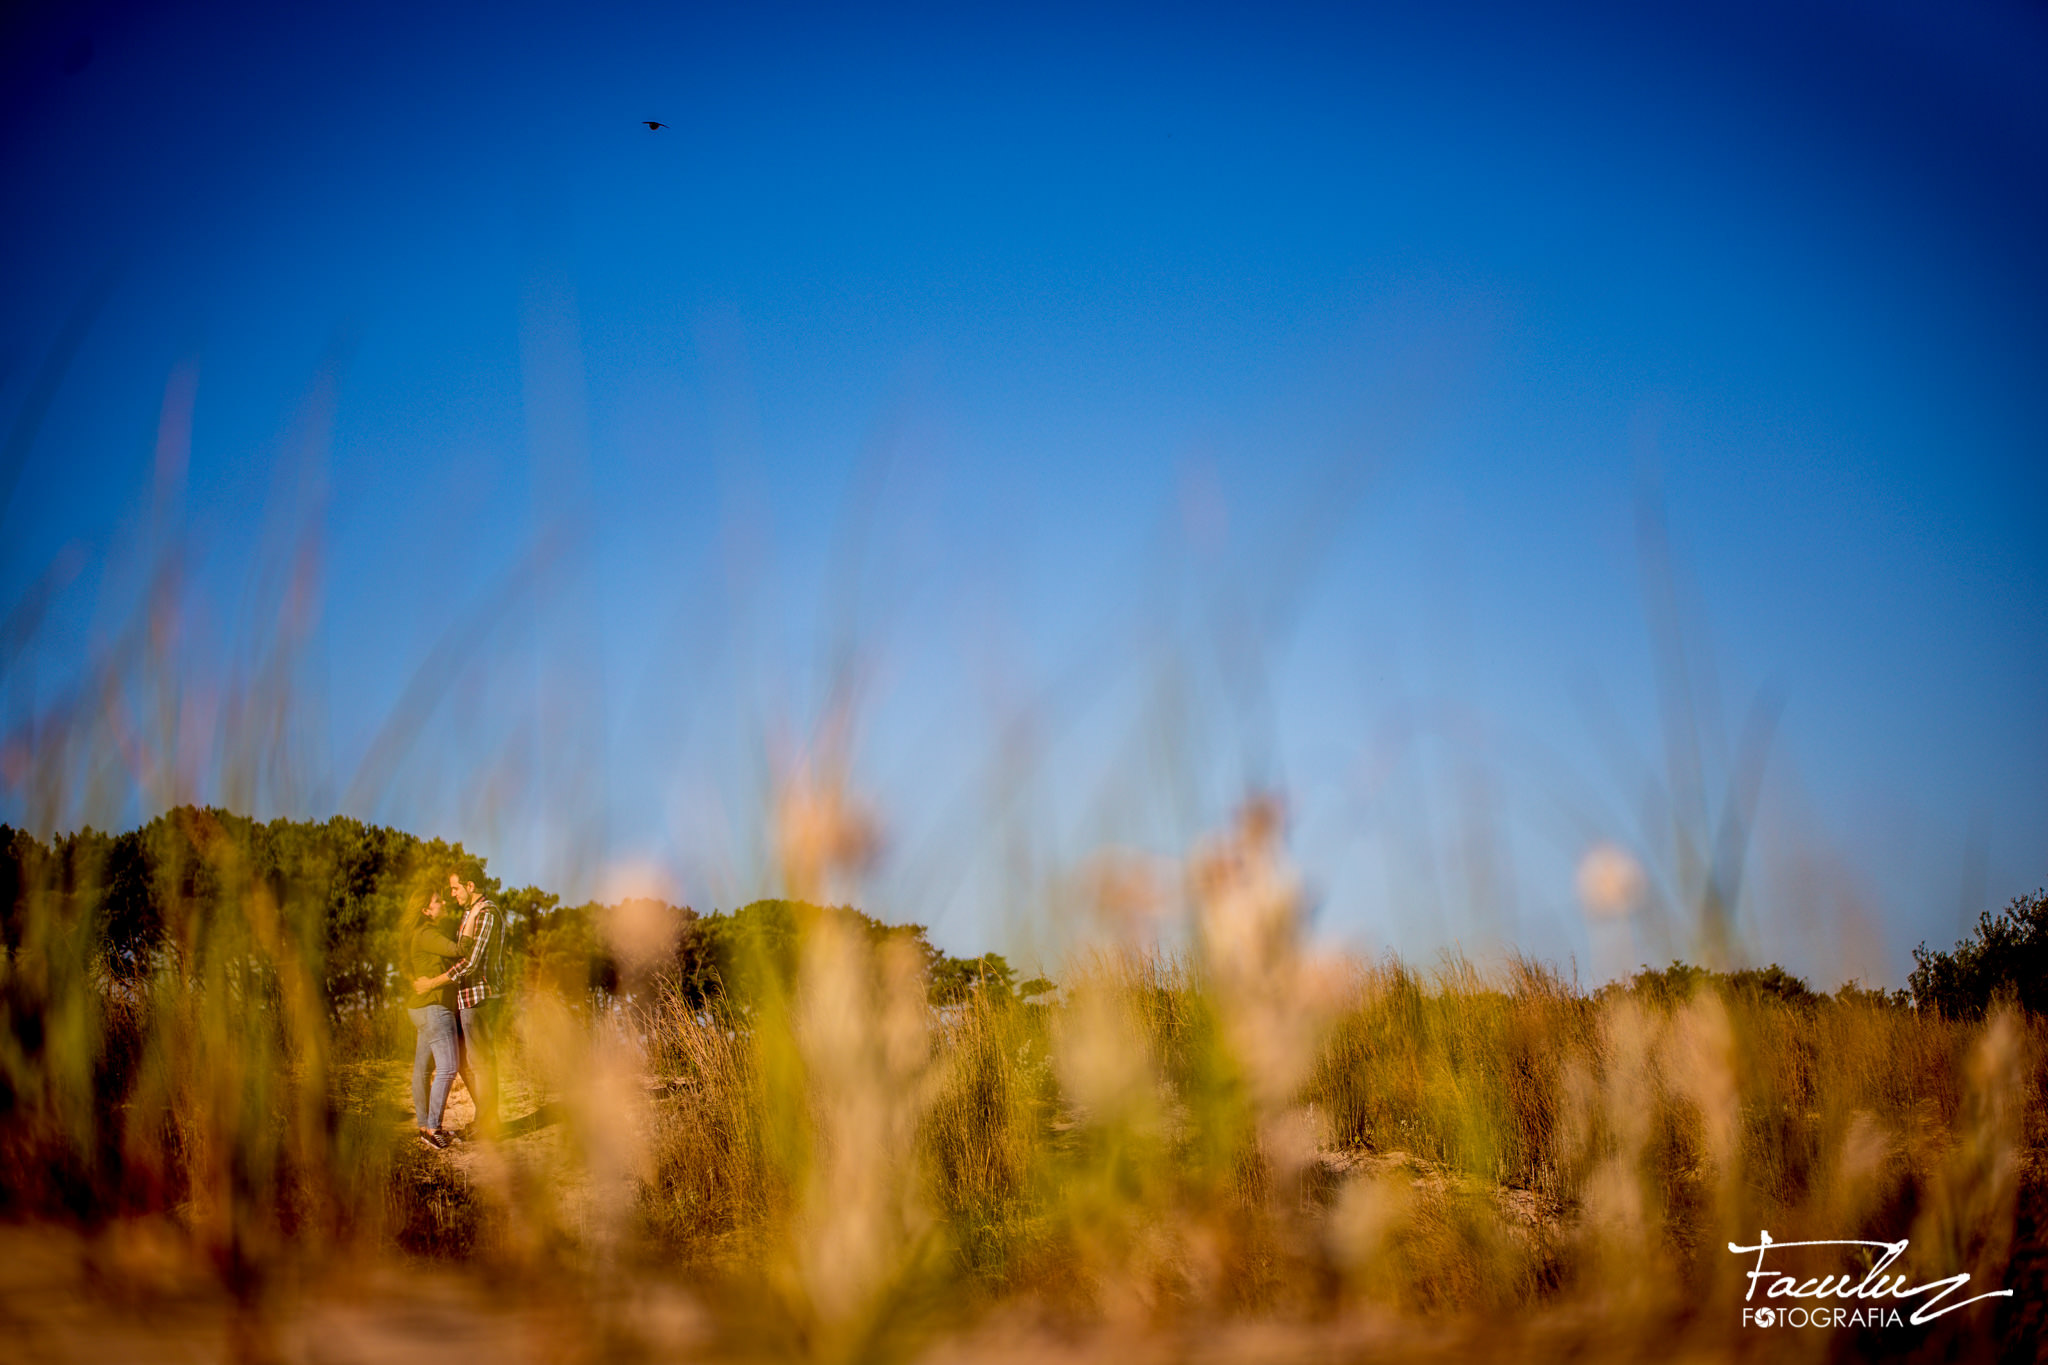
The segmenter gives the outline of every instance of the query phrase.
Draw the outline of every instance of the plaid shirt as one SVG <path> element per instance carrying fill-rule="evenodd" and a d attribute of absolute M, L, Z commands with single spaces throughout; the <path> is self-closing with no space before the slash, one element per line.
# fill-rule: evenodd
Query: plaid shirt
<path fill-rule="evenodd" d="M 464 922 L 465 931 L 474 926 L 473 938 L 464 959 L 449 968 L 450 982 L 459 986 L 456 999 L 458 1009 L 472 1008 L 503 993 L 502 972 L 502 949 L 498 912 L 492 901 L 479 897 L 468 909 Z"/>

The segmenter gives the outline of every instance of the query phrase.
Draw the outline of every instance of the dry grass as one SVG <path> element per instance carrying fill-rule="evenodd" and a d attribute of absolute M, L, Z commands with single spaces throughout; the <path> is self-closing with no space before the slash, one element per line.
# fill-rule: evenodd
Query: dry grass
<path fill-rule="evenodd" d="M 311 991 L 309 924 L 253 882 L 236 927 L 212 926 L 133 986 L 106 978 L 72 923 L 77 897 L 30 898 L 22 946 L 6 960 L 5 1196 L 13 1226 L 3 1307 L 33 1359 L 126 1351 L 79 1303 L 152 1313 L 200 1356 L 347 1358 L 447 1328 L 511 1335 L 544 1358 L 672 1353 L 842 1361 L 1013 1354 L 1274 1357 L 1399 1349 L 1407 1354 L 1983 1354 L 2031 1342 L 2042 1292 L 2040 1152 L 2048 1132 L 2048 1027 L 2014 1011 L 1966 1025 L 1857 996 L 1792 1000 L 1707 980 L 1689 994 L 1611 989 L 1589 997 L 1530 962 L 1487 973 L 1455 960 L 1434 973 L 1323 958 L 1305 941 L 1269 836 L 1254 820 L 1191 858 L 1192 946 L 1178 958 L 1118 947 L 1075 958 L 1051 1004 L 987 996 L 935 1010 L 916 962 L 822 917 L 806 926 L 794 980 L 768 973 L 746 1008 L 693 1009 L 672 993 L 637 1011 L 530 990 L 515 1007 L 513 1119 L 502 1144 L 441 1157 L 406 1145 L 402 1020 L 375 1010 L 328 1011 Z M 1747 1262 L 1725 1249 L 1767 1227 L 1779 1238 L 1911 1238 L 1914 1282 L 1959 1271 L 2019 1290 L 1919 1329 L 1747 1337 L 1739 1323 Z"/>

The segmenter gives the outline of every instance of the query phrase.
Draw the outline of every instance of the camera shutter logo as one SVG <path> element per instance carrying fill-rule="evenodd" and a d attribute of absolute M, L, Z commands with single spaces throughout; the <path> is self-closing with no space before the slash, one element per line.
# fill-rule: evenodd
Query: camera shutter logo
<path fill-rule="evenodd" d="M 1755 1310 L 1754 1319 L 1757 1326 L 1767 1328 L 1773 1326 L 1776 1316 L 1776 1310 L 1769 1307 L 1765 1307 Z"/>

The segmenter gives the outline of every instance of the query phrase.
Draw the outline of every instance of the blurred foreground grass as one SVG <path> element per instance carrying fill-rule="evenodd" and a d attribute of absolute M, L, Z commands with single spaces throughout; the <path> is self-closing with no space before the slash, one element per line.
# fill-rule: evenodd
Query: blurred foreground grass
<path fill-rule="evenodd" d="M 412 1143 L 406 1099 L 411 1026 L 369 979 L 337 965 L 330 889 L 252 862 L 242 841 L 199 838 L 159 882 L 148 933 L 120 948 L 108 930 L 122 865 L 49 862 L 17 879 L 0 988 L 0 1325 L 9 1359 L 364 1359 L 488 1351 L 516 1358 L 1209 1359 L 1724 1356 L 2030 1358 L 2039 1350 L 2048 1287 L 2043 1150 L 2048 1134 L 2048 1025 L 2012 1004 L 1966 1020 L 1852 988 L 1818 997 L 1778 973 L 1661 972 L 1587 995 L 1537 963 L 1416 969 L 1319 955 L 1306 938 L 1270 811 L 1259 808 L 1186 859 L 1187 948 L 1173 955 L 1106 937 L 1028 999 L 993 977 L 935 997 L 922 942 L 846 911 L 793 906 L 789 935 L 735 968 L 747 986 L 710 994 L 663 972 L 661 954 L 613 954 L 607 989 L 537 952 L 512 1004 L 506 1136 L 435 1155 Z M 1923 1326 L 1764 1332 L 1741 1324 L 1749 1259 L 1728 1252 L 1765 1228 L 1778 1240 L 1909 1238 L 1912 1283 L 1969 1271 L 1972 1292 L 2014 1289 Z"/>

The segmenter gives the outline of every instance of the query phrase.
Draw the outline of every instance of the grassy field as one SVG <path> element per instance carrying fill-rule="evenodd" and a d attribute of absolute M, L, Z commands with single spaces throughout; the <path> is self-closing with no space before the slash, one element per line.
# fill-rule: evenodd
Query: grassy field
<path fill-rule="evenodd" d="M 266 904 L 261 883 L 180 970 L 114 982 L 58 907 L 31 914 L 8 964 L 0 1303 L 12 1359 L 373 1359 L 486 1349 L 519 1359 L 943 1359 L 1722 1358 L 2033 1358 L 2044 1335 L 2048 1025 L 2017 1008 L 1951 1020 L 1869 991 L 1812 996 L 1762 974 L 1659 973 L 1588 995 L 1539 965 L 1411 967 L 1326 957 L 1303 938 L 1291 885 L 1253 839 L 1193 866 L 1189 947 L 1181 956 L 1108 945 L 1069 960 L 1054 992 L 933 1005 L 917 954 L 827 911 L 804 921 L 792 975 L 765 974 L 744 1005 L 692 1003 L 654 978 L 599 996 L 530 985 L 512 1001 L 505 1132 L 442 1154 L 420 1149 L 408 1124 L 410 1026 L 394 1007 L 336 1008 L 318 996 L 289 906 Z M 1777 1240 L 1911 1241 L 1895 1268 L 1915 1285 L 1967 1271 L 1970 1294 L 2014 1290 L 1928 1321 L 1771 1331 L 1744 1322 L 1751 1258 L 1731 1253 L 1766 1230 Z M 1852 1248 L 1779 1254 L 1797 1273 L 1865 1272 L 1873 1253 Z"/>

